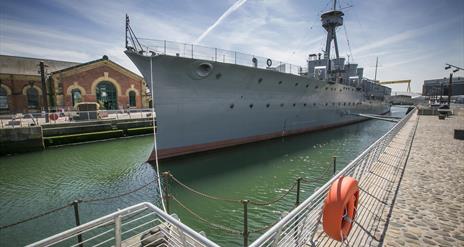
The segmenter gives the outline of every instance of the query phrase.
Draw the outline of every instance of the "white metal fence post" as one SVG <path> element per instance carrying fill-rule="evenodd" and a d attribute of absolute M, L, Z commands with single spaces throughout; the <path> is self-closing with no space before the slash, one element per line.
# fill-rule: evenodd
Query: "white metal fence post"
<path fill-rule="evenodd" d="M 115 228 L 114 226 L 115 236 L 115 246 L 117 247 L 121 247 L 122 240 L 121 237 L 121 215 L 117 215 L 114 220 Z"/>

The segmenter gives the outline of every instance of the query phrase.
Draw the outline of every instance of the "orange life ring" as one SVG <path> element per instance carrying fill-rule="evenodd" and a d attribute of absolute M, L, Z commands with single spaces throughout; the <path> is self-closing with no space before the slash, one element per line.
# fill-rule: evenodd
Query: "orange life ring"
<path fill-rule="evenodd" d="M 352 222 L 354 221 L 356 214 L 356 209 L 358 205 L 359 193 L 358 181 L 351 177 L 342 176 L 332 183 L 328 194 L 324 202 L 323 211 L 323 218 L 322 220 L 324 232 L 331 238 L 338 241 L 342 241 L 346 239 L 352 227 Z"/>

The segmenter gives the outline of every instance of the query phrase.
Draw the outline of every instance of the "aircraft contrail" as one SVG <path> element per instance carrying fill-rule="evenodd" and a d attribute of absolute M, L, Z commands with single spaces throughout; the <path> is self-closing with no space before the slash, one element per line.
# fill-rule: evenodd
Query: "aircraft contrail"
<path fill-rule="evenodd" d="M 238 0 L 228 9 L 204 32 L 196 39 L 195 43 L 200 43 L 214 28 L 222 22 L 225 18 L 238 9 L 248 0 Z"/>

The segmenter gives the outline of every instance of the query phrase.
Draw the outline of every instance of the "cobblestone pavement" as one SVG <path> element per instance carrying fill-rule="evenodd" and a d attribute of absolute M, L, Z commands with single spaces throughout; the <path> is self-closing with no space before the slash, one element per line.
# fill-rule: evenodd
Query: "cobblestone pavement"
<path fill-rule="evenodd" d="M 464 140 L 453 139 L 454 129 L 464 129 L 464 111 L 461 111 L 461 115 L 456 115 L 441 121 L 437 116 L 420 116 L 419 123 L 409 159 L 405 170 L 384 241 L 384 246 L 464 246 Z"/>

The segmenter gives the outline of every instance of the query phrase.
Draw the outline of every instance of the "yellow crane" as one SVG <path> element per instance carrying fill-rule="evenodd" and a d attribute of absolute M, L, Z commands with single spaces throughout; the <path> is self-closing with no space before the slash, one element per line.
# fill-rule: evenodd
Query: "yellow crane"
<path fill-rule="evenodd" d="M 382 85 L 391 84 L 396 84 L 405 83 L 409 84 L 407 86 L 407 92 L 411 93 L 411 88 L 410 86 L 411 80 L 394 80 L 392 81 L 380 81 L 379 84 L 384 84 Z"/>

